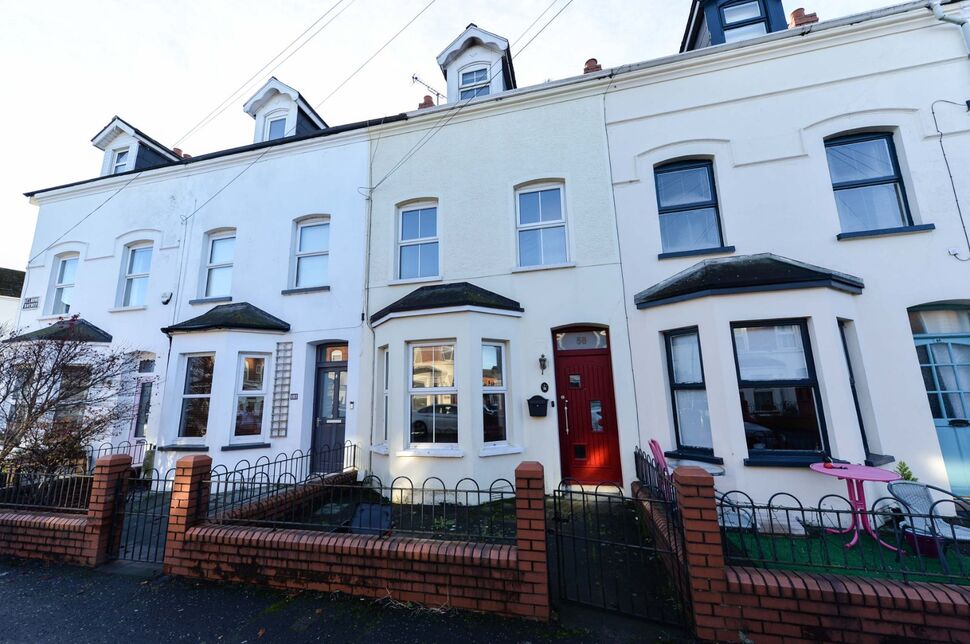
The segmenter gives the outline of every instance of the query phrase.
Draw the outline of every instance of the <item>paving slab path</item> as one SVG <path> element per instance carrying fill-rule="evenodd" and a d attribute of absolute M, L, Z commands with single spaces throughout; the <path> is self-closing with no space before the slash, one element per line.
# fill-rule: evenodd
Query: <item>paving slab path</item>
<path fill-rule="evenodd" d="M 634 620 L 572 606 L 560 607 L 555 623 L 544 624 L 457 611 L 437 612 L 315 592 L 287 592 L 254 586 L 193 581 L 160 575 L 158 569 L 134 564 L 117 564 L 96 570 L 0 557 L 0 642 L 32 643 L 175 642 L 234 642 L 260 644 L 267 642 L 327 642 L 377 644 L 455 642 L 463 644 L 533 643 L 546 642 L 580 643 L 687 642 L 685 634 Z"/>

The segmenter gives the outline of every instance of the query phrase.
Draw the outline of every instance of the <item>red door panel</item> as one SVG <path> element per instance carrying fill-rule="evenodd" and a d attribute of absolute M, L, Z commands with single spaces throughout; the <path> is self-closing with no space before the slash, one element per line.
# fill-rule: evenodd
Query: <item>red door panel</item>
<path fill-rule="evenodd" d="M 575 479 L 582 483 L 621 482 L 621 470 L 610 355 L 608 350 L 564 351 L 556 353 L 556 374 L 561 458 L 564 478 Z"/>

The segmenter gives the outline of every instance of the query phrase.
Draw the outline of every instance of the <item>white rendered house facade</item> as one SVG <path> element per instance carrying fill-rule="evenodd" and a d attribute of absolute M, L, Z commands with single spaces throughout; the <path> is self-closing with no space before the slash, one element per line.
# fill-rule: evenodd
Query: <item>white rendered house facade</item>
<path fill-rule="evenodd" d="M 318 448 L 316 458 L 335 459 L 345 441 L 358 441 L 357 395 L 361 374 L 365 200 L 355 188 L 366 183 L 368 144 L 364 124 L 329 130 L 315 129 L 284 144 L 271 140 L 269 122 L 257 108 L 252 113 L 257 126 L 256 145 L 194 158 L 169 151 L 178 161 L 151 167 L 113 170 L 119 150 L 137 146 L 144 135 L 119 130 L 105 152 L 111 156 L 101 179 L 30 193 L 40 210 L 23 298 L 38 298 L 36 308 L 20 311 L 19 327 L 24 333 L 76 316 L 108 334 L 113 344 L 133 352 L 133 376 L 139 379 L 137 413 L 128 432 L 110 438 L 114 443 L 145 441 L 157 444 L 154 466 L 163 472 L 185 453 L 209 453 L 216 466 Z M 273 79 L 251 100 L 288 122 L 308 118 L 294 91 Z M 313 464 L 318 470 L 336 466 L 329 462 Z"/>

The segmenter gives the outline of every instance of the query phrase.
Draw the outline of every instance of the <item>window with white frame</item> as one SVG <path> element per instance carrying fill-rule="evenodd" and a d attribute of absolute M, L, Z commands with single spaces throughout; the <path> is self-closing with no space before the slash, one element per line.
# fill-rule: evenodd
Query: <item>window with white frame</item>
<path fill-rule="evenodd" d="M 144 438 L 146 434 L 151 405 L 151 400 L 153 388 L 153 380 L 138 380 L 136 411 L 135 423 L 132 434 L 134 438 Z"/>
<path fill-rule="evenodd" d="M 458 391 L 455 378 L 455 343 L 450 343 L 410 345 L 411 375 L 409 387 L 410 424 L 410 442 L 411 446 L 456 444 L 458 440 Z"/>
<path fill-rule="evenodd" d="M 127 246 L 125 262 L 125 272 L 121 306 L 126 307 L 144 306 L 147 300 L 147 291 L 153 247 L 149 244 Z"/>
<path fill-rule="evenodd" d="M 488 95 L 490 91 L 490 80 L 487 66 L 461 72 L 459 85 L 460 95 L 460 100 L 475 98 L 475 97 Z"/>
<path fill-rule="evenodd" d="M 206 436 L 209 413 L 215 358 L 213 354 L 185 356 L 185 372 L 180 414 L 179 437 L 188 438 L 202 438 Z"/>
<path fill-rule="evenodd" d="M 128 163 L 129 153 L 129 148 L 114 150 L 112 158 L 112 169 L 111 174 L 117 174 L 126 171 Z"/>
<path fill-rule="evenodd" d="M 563 202 L 563 185 L 530 186 L 517 191 L 517 225 L 518 265 L 522 267 L 563 264 L 568 261 L 565 213 Z"/>
<path fill-rule="evenodd" d="M 507 441 L 507 415 L 506 411 L 507 387 L 505 372 L 505 345 L 501 343 L 485 342 L 482 345 L 483 439 L 485 443 L 499 443 Z"/>
<path fill-rule="evenodd" d="M 204 292 L 204 297 L 230 297 L 234 257 L 235 235 L 234 231 L 215 234 L 209 234 L 206 258 L 206 268 Z"/>
<path fill-rule="evenodd" d="M 263 355 L 240 354 L 235 401 L 235 415 L 233 435 L 234 439 L 249 439 L 261 437 L 263 427 L 265 400 L 267 392 L 267 357 Z"/>
<path fill-rule="evenodd" d="M 294 287 L 299 288 L 309 288 L 329 285 L 329 256 L 330 228 L 329 221 L 320 219 L 313 219 L 300 222 L 297 226 L 294 277 Z"/>
<path fill-rule="evenodd" d="M 73 297 L 73 293 L 75 286 L 75 279 L 79 258 L 77 254 L 59 257 L 55 268 L 53 290 L 53 303 L 51 313 L 55 315 L 65 315 L 71 312 Z"/>
<path fill-rule="evenodd" d="M 277 118 L 273 118 L 267 121 L 267 130 L 266 141 L 279 139 L 284 137 L 286 133 L 286 116 L 282 116 Z"/>
<path fill-rule="evenodd" d="M 382 434 L 379 442 L 386 445 L 388 438 L 388 422 L 389 400 L 389 353 L 387 347 L 382 347 L 379 351 L 378 362 L 380 373 L 380 381 L 382 390 L 380 407 L 379 411 L 380 415 L 380 420 L 379 425 L 382 429 Z"/>
<path fill-rule="evenodd" d="M 439 277 L 439 245 L 437 229 L 437 204 L 419 204 L 401 208 L 400 219 L 398 274 L 399 279 L 413 279 Z"/>

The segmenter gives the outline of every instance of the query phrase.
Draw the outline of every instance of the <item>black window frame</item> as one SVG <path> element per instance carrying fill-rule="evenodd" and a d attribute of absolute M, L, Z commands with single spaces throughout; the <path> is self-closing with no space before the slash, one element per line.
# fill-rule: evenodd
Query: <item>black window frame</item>
<path fill-rule="evenodd" d="M 871 451 L 867 431 L 861 406 L 853 363 L 850 354 L 847 336 L 847 325 L 851 321 L 839 319 L 838 324 L 841 341 L 848 371 L 849 383 L 866 459 L 865 464 L 871 466 L 883 465 L 894 461 L 894 456 L 878 454 Z"/>
<path fill-rule="evenodd" d="M 722 459 L 715 456 L 713 448 L 706 448 L 694 446 L 684 445 L 681 439 L 676 397 L 676 391 L 683 390 L 699 390 L 707 392 L 702 349 L 700 339 L 699 327 L 694 326 L 663 331 L 665 349 L 667 361 L 667 377 L 673 416 L 673 421 L 675 440 L 677 447 L 676 451 L 669 451 L 664 454 L 676 458 L 680 457 L 716 463 L 723 463 Z M 698 359 L 700 363 L 701 383 L 679 383 L 675 382 L 672 349 L 672 340 L 678 336 L 695 335 L 697 339 Z"/>
<path fill-rule="evenodd" d="M 762 0 L 735 0 L 737 1 L 724 3 L 718 7 L 719 16 L 721 24 L 721 29 L 725 42 L 727 42 L 726 37 L 728 31 L 747 26 L 759 23 L 763 23 L 765 27 L 765 34 L 771 33 L 768 16 L 767 8 Z M 729 23 L 724 10 L 731 7 L 749 3 L 754 3 L 758 5 L 760 13 L 759 17 L 741 20 Z"/>
<path fill-rule="evenodd" d="M 710 208 L 714 210 L 717 226 L 718 241 L 716 246 L 669 251 L 664 248 L 663 231 L 662 225 L 660 229 L 661 233 L 660 238 L 662 255 L 666 256 L 676 254 L 690 254 L 724 249 L 724 239 L 719 200 L 715 179 L 712 159 L 688 159 L 660 163 L 654 166 L 654 183 L 658 213 L 658 226 L 662 217 L 678 213 Z M 673 206 L 664 207 L 661 201 L 660 184 L 660 175 L 668 173 L 692 169 L 701 168 L 706 169 L 711 193 L 711 200 L 695 202 Z"/>
<path fill-rule="evenodd" d="M 894 133 L 882 131 L 831 136 L 825 139 L 826 161 L 828 165 L 828 153 L 830 148 L 870 141 L 883 140 L 887 142 L 893 174 L 889 176 L 851 181 L 836 182 L 832 177 L 829 168 L 829 176 L 834 196 L 838 191 L 852 189 L 894 184 L 898 186 L 902 201 L 904 221 L 890 228 L 853 231 L 842 230 L 842 234 L 856 234 L 880 231 L 887 231 L 915 226 L 904 181 L 899 163 Z M 836 212 L 839 216 L 840 229 L 842 228 L 841 213 Z"/>
<path fill-rule="evenodd" d="M 748 450 L 748 458 L 744 459 L 744 465 L 763 465 L 800 467 L 831 456 L 831 449 L 824 414 L 824 408 L 816 370 L 814 354 L 811 343 L 806 318 L 783 318 L 779 319 L 769 319 L 738 321 L 731 323 L 731 334 L 739 396 L 742 388 L 756 388 L 811 387 L 814 394 L 817 418 L 822 446 L 822 451 L 794 450 L 764 450 L 753 455 Z M 807 379 L 756 381 L 742 380 L 735 333 L 737 328 L 762 328 L 795 325 L 799 327 L 809 376 Z"/>

